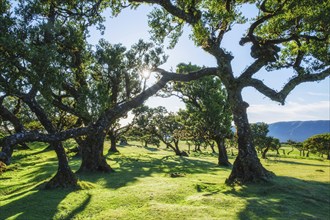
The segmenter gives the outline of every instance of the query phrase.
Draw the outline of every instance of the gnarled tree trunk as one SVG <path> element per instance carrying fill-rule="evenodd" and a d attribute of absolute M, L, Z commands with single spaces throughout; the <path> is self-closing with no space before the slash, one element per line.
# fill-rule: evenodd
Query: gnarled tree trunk
<path fill-rule="evenodd" d="M 66 155 L 65 150 L 61 142 L 51 142 L 50 147 L 54 149 L 56 153 L 58 161 L 58 169 L 56 175 L 46 184 L 46 188 L 70 187 L 69 186 L 73 187 L 77 186 L 77 180 L 70 167 L 69 168 L 68 160 Z M 31 95 L 26 95 L 23 100 L 30 108 L 35 114 L 48 133 L 55 134 L 57 130 L 49 119 L 43 108 L 38 104 L 35 98 L 30 96 Z"/>
<path fill-rule="evenodd" d="M 238 148 L 239 152 L 233 166 L 232 172 L 226 181 L 226 183 L 231 184 L 237 182 L 241 183 L 252 182 L 256 182 L 269 180 L 273 174 L 269 171 L 264 168 L 261 163 L 258 157 L 255 148 L 252 143 L 251 134 L 249 123 L 247 115 L 247 111 L 248 103 L 244 102 L 241 95 L 239 91 L 234 92 L 232 91 L 228 91 L 228 99 L 230 103 L 232 110 L 237 131 L 238 139 Z"/>
<path fill-rule="evenodd" d="M 58 188 L 60 187 L 64 188 L 69 187 L 73 187 L 77 186 L 77 179 L 68 164 L 68 161 L 66 156 L 65 151 L 60 141 L 55 143 L 51 143 L 52 147 L 55 151 L 58 159 L 58 170 L 56 174 L 46 185 L 46 189 Z"/>
<path fill-rule="evenodd" d="M 107 172 L 113 172 L 113 169 L 109 166 L 111 165 L 107 164 L 105 156 L 103 154 L 104 145 L 104 141 L 106 136 L 106 132 L 102 130 L 102 132 L 95 133 L 88 135 L 81 145 L 82 155 L 82 162 L 78 172 L 92 172 L 96 171 Z"/>

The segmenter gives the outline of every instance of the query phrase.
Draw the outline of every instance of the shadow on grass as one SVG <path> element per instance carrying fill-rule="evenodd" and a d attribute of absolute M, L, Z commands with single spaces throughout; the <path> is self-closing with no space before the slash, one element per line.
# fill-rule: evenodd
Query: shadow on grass
<path fill-rule="evenodd" d="M 296 165 L 300 165 L 315 166 L 324 167 L 328 167 L 328 165 L 326 164 L 322 165 L 324 164 L 315 164 L 305 163 L 294 161 L 280 160 L 280 159 L 276 162 L 281 163 L 292 164 Z"/>
<path fill-rule="evenodd" d="M 53 190 L 40 190 L 38 186 L 33 189 L 26 192 L 24 196 L 18 195 L 17 199 L 8 204 L 0 206 L 0 219 L 7 219 L 9 218 L 25 220 L 28 219 L 53 219 L 59 211 L 59 205 L 64 198 L 68 197 L 66 196 L 75 190 L 71 189 L 67 189 L 57 190 L 55 194 Z M 76 199 L 75 202 L 77 204 L 73 210 L 68 210 L 65 212 L 65 216 L 57 216 L 57 219 L 72 219 L 76 215 L 81 212 L 86 208 L 89 203 L 91 199 L 91 195 L 87 195 L 80 201 Z"/>
<path fill-rule="evenodd" d="M 147 150 L 153 152 L 161 150 L 159 148 L 144 146 L 143 148 Z"/>
<path fill-rule="evenodd" d="M 24 162 L 24 164 L 18 164 L 18 171 L 25 169 L 29 169 L 32 171 L 23 173 L 16 182 L 6 187 L 0 187 L 0 219 L 9 219 L 7 218 L 27 220 L 28 219 L 53 219 L 59 211 L 59 205 L 64 198 L 69 194 L 78 190 L 71 188 L 56 190 L 44 190 L 44 183 L 52 177 L 56 173 L 57 167 L 57 162 L 52 158 L 48 158 L 42 162 L 35 164 L 32 160 L 30 163 Z M 68 210 L 65 212 L 65 216 L 57 216 L 58 219 L 72 219 L 77 214 L 84 210 L 91 200 L 91 195 L 87 195 L 75 200 L 76 205 L 73 210 Z M 20 182 L 20 179 L 24 179 L 24 182 Z M 7 204 L 4 204 L 8 201 L 11 201 Z"/>
<path fill-rule="evenodd" d="M 36 188 L 28 191 L 22 191 L 17 197 L 17 199 L 5 205 L 2 205 L 0 209 L 0 219 L 6 219 L 10 218 L 26 220 L 24 219 L 50 219 L 54 216 L 57 211 L 58 207 L 57 207 L 60 202 L 65 198 L 68 192 L 62 190 L 57 192 L 56 195 L 53 191 L 39 190 L 37 186 Z"/>
<path fill-rule="evenodd" d="M 237 191 L 233 188 L 223 193 L 227 194 L 245 199 L 247 202 L 245 209 L 238 214 L 238 219 L 285 219 L 289 218 L 294 219 L 329 219 L 330 215 L 330 197 L 329 184 L 313 181 L 306 181 L 290 177 L 282 176 L 277 176 L 270 183 L 258 184 L 253 184 L 243 187 L 243 189 Z"/>
<path fill-rule="evenodd" d="M 166 156 L 159 158 L 151 157 L 147 155 L 140 156 L 128 157 L 121 155 L 110 160 L 114 162 L 119 166 L 114 173 L 107 174 L 97 173 L 83 174 L 79 174 L 79 179 L 90 182 L 96 182 L 100 180 L 105 183 L 105 187 L 115 189 L 125 186 L 138 180 L 136 179 L 156 175 L 162 175 L 170 177 L 172 173 L 190 174 L 207 173 L 216 175 L 216 172 L 222 169 L 227 170 L 231 168 L 222 167 L 224 168 L 218 166 L 214 163 L 206 161 L 193 158 L 189 158 L 176 156 Z"/>

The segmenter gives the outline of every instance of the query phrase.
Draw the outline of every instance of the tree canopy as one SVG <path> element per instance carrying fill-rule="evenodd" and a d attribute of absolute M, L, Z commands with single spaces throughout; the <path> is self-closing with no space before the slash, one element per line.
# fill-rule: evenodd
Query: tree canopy
<path fill-rule="evenodd" d="M 172 89 L 174 94 L 180 98 L 184 102 L 186 106 L 185 112 L 181 112 L 185 117 L 184 123 L 188 126 L 187 130 L 190 130 L 194 139 L 210 140 L 214 140 L 217 144 L 219 152 L 218 164 L 227 166 L 230 164 L 227 157 L 227 153 L 224 144 L 224 140 L 232 135 L 231 127 L 232 117 L 229 105 L 227 101 L 227 94 L 219 78 L 215 76 L 208 76 L 197 80 L 186 83 L 178 82 L 174 84 Z M 202 68 L 191 64 L 179 64 L 177 67 L 177 73 L 187 73 L 190 71 L 201 69 Z"/>
<path fill-rule="evenodd" d="M 270 0 L 234 1 L 216 1 L 208 0 L 196 1 L 184 0 L 180 1 L 162 0 L 132 0 L 128 2 L 141 3 L 147 3 L 157 5 L 149 17 L 149 24 L 154 39 L 162 44 L 167 37 L 171 40 L 170 46 L 174 46 L 181 34 L 184 26 L 188 25 L 192 31 L 191 37 L 195 44 L 213 56 L 217 62 L 217 74 L 226 88 L 231 109 L 237 129 L 239 154 L 234 164 L 232 173 L 226 182 L 231 183 L 238 181 L 243 182 L 265 180 L 272 176 L 267 170 L 263 168 L 255 152 L 251 138 L 251 133 L 246 112 L 248 105 L 242 98 L 242 89 L 246 87 L 252 87 L 271 99 L 284 104 L 286 98 L 293 89 L 301 83 L 321 80 L 330 75 L 329 60 L 329 31 L 328 22 L 330 4 L 326 1 L 312 1 L 308 0 L 298 1 L 291 0 L 285 1 Z M 255 60 L 245 69 L 234 76 L 231 62 L 234 57 L 222 44 L 224 36 L 231 31 L 233 26 L 242 23 L 250 24 L 245 34 L 237 44 L 244 45 L 251 45 L 251 56 Z M 290 68 L 294 70 L 294 74 L 279 92 L 254 76 L 263 68 L 267 68 L 270 71 L 274 69 L 280 70 Z M 254 6 L 258 12 L 253 19 L 247 19 L 241 8 L 245 4 L 249 4 Z"/>
<path fill-rule="evenodd" d="M 327 155 L 327 159 L 330 160 L 330 133 L 323 133 L 325 134 L 321 134 L 315 135 L 309 138 L 303 142 L 303 146 L 310 151 L 314 153 L 318 152 L 319 153 Z"/>

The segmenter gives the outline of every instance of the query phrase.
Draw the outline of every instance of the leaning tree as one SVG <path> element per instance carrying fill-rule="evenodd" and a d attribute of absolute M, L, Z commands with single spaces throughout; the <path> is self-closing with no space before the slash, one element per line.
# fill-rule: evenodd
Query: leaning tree
<path fill-rule="evenodd" d="M 223 0 L 219 1 L 211 0 L 182 0 L 178 1 L 168 0 L 129 0 L 129 2 L 137 4 L 148 3 L 156 6 L 149 16 L 149 25 L 151 29 L 153 39 L 163 44 L 165 38 L 170 38 L 170 46 L 174 46 L 182 33 L 185 26 L 189 26 L 192 31 L 191 38 L 195 44 L 214 57 L 217 62 L 217 74 L 227 90 L 229 102 L 238 134 L 238 144 L 239 152 L 230 175 L 226 182 L 231 183 L 238 181 L 243 183 L 263 180 L 267 180 L 273 175 L 263 167 L 258 158 L 251 139 L 249 122 L 247 115 L 248 104 L 242 99 L 242 90 L 247 87 L 252 87 L 272 100 L 284 104 L 286 98 L 293 89 L 300 83 L 318 81 L 324 79 L 330 75 L 329 60 L 329 37 L 330 5 L 328 1 L 318 1 L 304 0 L 300 1 L 290 0 Z M 255 60 L 240 73 L 234 74 L 231 63 L 234 57 L 222 44 L 225 35 L 232 30 L 233 26 L 244 22 L 250 25 L 238 44 L 243 45 L 251 45 L 251 55 Z M 263 67 L 269 70 L 277 70 L 292 69 L 293 74 L 280 91 L 274 89 L 255 76 Z M 258 12 L 250 22 L 244 17 L 244 12 L 240 8 L 245 4 L 254 5 Z M 167 72 L 164 70 L 155 70 L 159 72 Z"/>
<path fill-rule="evenodd" d="M 151 86 L 141 91 L 134 77 L 140 72 L 142 67 L 155 68 L 163 62 L 165 58 L 160 48 L 152 48 L 152 44 L 141 42 L 128 51 L 120 45 L 111 46 L 102 41 L 98 49 L 93 51 L 87 41 L 90 25 L 99 24 L 102 29 L 102 18 L 99 13 L 108 6 L 117 11 L 115 3 L 111 1 L 90 0 L 65 2 L 53 0 L 54 1 L 19 1 L 12 5 L 9 1 L 2 1 L 0 11 L 1 30 L 0 47 L 0 94 L 1 98 L 13 97 L 22 101 L 43 127 L 42 131 L 26 129 L 15 115 L 5 109 L 1 102 L 1 117 L 12 123 L 15 129 L 15 133 L 0 140 L 1 153 L 0 158 L 1 162 L 8 162 L 14 145 L 26 142 L 39 141 L 50 143 L 57 154 L 59 165 L 57 173 L 47 186 L 52 187 L 63 187 L 76 184 L 77 180 L 71 170 L 61 141 L 71 138 L 82 137 L 82 163 L 79 171 L 112 171 L 111 167 L 107 164 L 103 152 L 103 144 L 106 133 L 113 124 L 130 110 L 140 105 L 148 98 L 164 87 L 171 80 L 189 81 L 208 75 L 215 74 L 216 68 L 203 69 L 183 76 L 172 73 L 160 72 L 158 81 Z M 56 108 L 77 119 L 72 128 L 58 129 L 50 114 Z"/>

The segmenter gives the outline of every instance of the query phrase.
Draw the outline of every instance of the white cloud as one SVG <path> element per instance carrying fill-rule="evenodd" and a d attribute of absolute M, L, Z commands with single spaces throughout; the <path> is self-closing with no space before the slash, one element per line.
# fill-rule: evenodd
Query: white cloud
<path fill-rule="evenodd" d="M 280 121 L 292 121 L 299 120 L 297 121 L 312 120 L 330 120 L 330 101 L 318 101 L 320 102 L 307 103 L 289 102 L 284 106 L 273 104 L 274 103 L 268 104 L 255 104 L 251 105 L 248 109 L 248 113 L 250 122 L 257 122 L 261 121 L 269 123 Z"/>
<path fill-rule="evenodd" d="M 328 97 L 330 96 L 329 93 L 325 93 L 315 92 L 307 92 L 307 94 L 313 96 Z"/>

